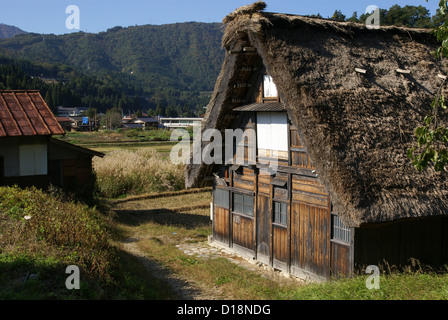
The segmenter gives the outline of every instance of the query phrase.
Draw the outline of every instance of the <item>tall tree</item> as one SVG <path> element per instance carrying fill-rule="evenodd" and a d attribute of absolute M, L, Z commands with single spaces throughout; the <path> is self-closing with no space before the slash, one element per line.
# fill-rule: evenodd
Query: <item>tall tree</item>
<path fill-rule="evenodd" d="M 46 103 L 50 108 L 50 109 L 54 108 L 54 105 L 52 95 L 50 91 L 51 90 L 47 90 L 46 95 L 45 93 L 45 97 L 44 99 Z"/>
<path fill-rule="evenodd" d="M 156 108 L 155 112 L 157 116 L 166 116 L 165 109 L 165 107 L 160 103 L 158 103 Z"/>
<path fill-rule="evenodd" d="M 333 15 L 330 19 L 338 21 L 345 21 L 346 17 L 340 10 L 335 10 L 335 11 Z"/>
<path fill-rule="evenodd" d="M 410 27 L 426 28 L 430 27 L 431 23 L 431 18 L 429 10 L 422 6 L 413 6 L 407 5 L 404 7 L 400 7 L 399 5 L 395 5 L 390 7 L 387 13 L 385 18 L 382 22 L 382 24 L 387 25 L 405 26 Z"/>
<path fill-rule="evenodd" d="M 347 21 L 354 22 L 359 22 L 357 11 L 356 10 L 348 20 L 347 18 Z"/>
<path fill-rule="evenodd" d="M 447 85 L 445 80 L 437 92 L 431 105 L 432 109 L 431 113 L 425 117 L 422 125 L 415 129 L 415 133 L 417 146 L 408 150 L 408 156 L 417 170 L 421 171 L 429 166 L 433 166 L 436 171 L 444 171 L 448 162 L 448 128 L 439 124 L 439 112 L 446 112 L 447 106 L 447 102 L 442 92 L 442 88 Z M 436 50 L 435 55 L 437 58 L 448 57 L 448 20 L 446 20 L 434 29 L 434 32 L 440 42 L 440 47 Z M 439 5 L 440 14 L 444 15 L 448 13 L 447 0 L 440 0 Z"/>
<path fill-rule="evenodd" d="M 436 28 L 444 24 L 444 22 L 448 20 L 448 12 L 442 13 L 440 9 L 437 9 L 436 13 L 433 17 L 432 15 L 431 27 Z"/>
<path fill-rule="evenodd" d="M 121 110 L 117 108 L 112 108 L 107 111 L 105 115 L 101 118 L 101 125 L 105 127 L 107 129 L 114 129 L 119 128 L 122 122 L 122 117 Z"/>
<path fill-rule="evenodd" d="M 166 116 L 169 117 L 178 117 L 178 111 L 170 105 L 166 108 Z"/>

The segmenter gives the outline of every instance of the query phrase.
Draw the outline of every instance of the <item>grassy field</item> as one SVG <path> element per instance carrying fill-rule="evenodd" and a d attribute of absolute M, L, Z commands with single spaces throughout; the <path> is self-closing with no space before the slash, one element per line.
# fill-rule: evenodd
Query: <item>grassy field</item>
<path fill-rule="evenodd" d="M 97 151 L 105 153 L 118 149 L 124 149 L 135 151 L 141 149 L 146 149 L 153 150 L 167 156 L 171 149 L 177 142 L 170 142 L 170 131 L 158 129 L 145 130 L 145 131 L 139 129 L 121 130 L 120 129 L 115 131 L 107 130 L 88 132 L 69 132 L 64 136 L 59 137 L 59 139 Z"/>
<path fill-rule="evenodd" d="M 249 270 L 224 258 L 206 260 L 186 254 L 176 246 L 183 244 L 205 243 L 212 232 L 209 216 L 210 190 L 194 190 L 194 194 L 175 183 L 183 180 L 183 170 L 166 162 L 166 158 L 154 149 L 158 142 L 162 145 L 167 142 L 137 141 L 126 142 L 124 134 L 113 142 L 106 142 L 107 136 L 100 138 L 101 133 L 93 134 L 73 134 L 85 145 L 95 145 L 100 148 L 109 143 L 110 147 L 102 167 L 96 166 L 97 176 L 103 185 L 117 187 L 119 191 L 112 196 L 97 198 L 97 207 L 89 207 L 55 190 L 48 193 L 33 189 L 0 188 L 0 299 L 124 299 L 169 300 L 180 298 L 179 292 L 171 286 L 170 278 L 148 271 L 147 264 L 155 265 L 167 275 L 193 285 L 206 297 L 213 299 L 276 300 L 448 300 L 448 274 L 432 272 L 418 266 L 406 272 L 396 272 L 380 275 L 380 288 L 369 290 L 366 286 L 367 275 L 360 275 L 353 278 L 335 280 L 320 284 L 304 283 L 289 279 L 275 279 L 267 277 L 262 273 Z M 66 276 L 65 269 L 69 265 L 76 265 L 81 267 L 81 290 L 68 290 L 65 285 Z M 164 184 L 168 179 L 162 177 L 167 172 L 171 172 L 171 184 Z M 124 189 L 121 181 L 133 181 Z M 159 180 L 144 180 L 158 175 Z"/>
<path fill-rule="evenodd" d="M 412 271 L 380 275 L 380 289 L 369 290 L 366 286 L 367 275 L 331 281 L 321 284 L 304 283 L 289 279 L 272 279 L 259 272 L 246 269 L 224 258 L 206 260 L 189 255 L 178 249 L 177 244 L 205 243 L 211 232 L 211 223 L 209 216 L 210 190 L 194 193 L 178 192 L 152 193 L 114 200 L 103 200 L 101 208 L 92 208 L 34 190 L 26 190 L 1 188 L 0 229 L 0 299 L 138 299 L 163 300 L 180 299 L 179 292 L 172 288 L 167 280 L 148 271 L 138 254 L 125 249 L 131 243 L 144 258 L 172 275 L 194 285 L 199 290 L 204 291 L 202 295 L 211 299 L 276 300 L 448 300 L 448 274 L 436 273 L 417 268 Z M 81 290 L 69 290 L 65 287 L 66 265 L 77 265 L 81 267 Z"/>
<path fill-rule="evenodd" d="M 206 241 L 207 237 L 211 232 L 211 223 L 209 219 L 209 208 L 189 210 L 189 207 L 196 207 L 201 204 L 206 208 L 211 200 L 210 193 L 206 193 L 175 196 L 169 198 L 137 199 L 131 201 L 117 202 L 114 207 L 116 211 L 118 225 L 125 237 L 134 239 L 136 245 L 146 256 L 185 278 L 206 288 L 213 288 L 213 296 L 222 299 L 265 300 L 419 300 L 448 299 L 448 274 L 425 271 L 417 266 L 411 271 L 380 275 L 380 289 L 368 289 L 366 285 L 367 275 L 362 275 L 349 279 L 340 279 L 321 284 L 300 282 L 296 280 L 277 280 L 266 278 L 262 274 L 248 270 L 223 258 L 207 260 L 184 254 L 175 246 L 185 242 L 193 243 Z"/>
<path fill-rule="evenodd" d="M 141 299 L 151 300 L 158 299 L 170 300 L 177 295 L 159 279 L 148 273 L 137 257 L 121 249 L 120 244 L 123 239 L 122 229 L 118 227 L 113 214 L 105 207 L 89 207 L 70 198 L 56 190 L 45 192 L 33 188 L 25 189 L 14 187 L 0 187 L 0 300 L 56 300 Z M 73 264 L 80 269 L 80 290 L 70 290 L 65 286 L 69 275 L 65 269 Z"/>

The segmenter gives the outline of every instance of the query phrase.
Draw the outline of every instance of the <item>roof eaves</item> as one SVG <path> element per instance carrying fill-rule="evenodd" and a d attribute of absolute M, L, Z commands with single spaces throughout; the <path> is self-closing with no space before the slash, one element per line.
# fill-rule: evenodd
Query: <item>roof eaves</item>
<path fill-rule="evenodd" d="M 286 109 L 282 103 L 276 102 L 268 102 L 266 103 L 255 103 L 238 107 L 233 109 L 233 111 L 252 112 L 282 112 L 286 111 Z"/>
<path fill-rule="evenodd" d="M 75 145 L 58 139 L 50 137 L 50 142 L 51 142 L 55 144 L 75 150 L 80 152 L 89 154 L 93 156 L 104 157 L 105 155 L 104 153 L 100 152 L 90 149 Z"/>

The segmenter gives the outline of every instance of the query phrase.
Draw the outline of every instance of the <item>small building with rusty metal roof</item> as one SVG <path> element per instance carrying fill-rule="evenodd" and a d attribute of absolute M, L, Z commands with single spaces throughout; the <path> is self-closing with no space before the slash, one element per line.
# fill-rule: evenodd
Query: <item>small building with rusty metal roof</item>
<path fill-rule="evenodd" d="M 52 185 L 73 191 L 82 189 L 86 191 L 93 186 L 94 178 L 92 167 L 92 157 L 97 156 L 101 157 L 105 154 L 68 143 L 53 137 L 66 134 L 64 130 L 38 91 L 30 90 L 2 90 L 0 94 L 0 185 L 17 185 L 21 187 L 34 186 L 41 188 L 46 188 Z"/>

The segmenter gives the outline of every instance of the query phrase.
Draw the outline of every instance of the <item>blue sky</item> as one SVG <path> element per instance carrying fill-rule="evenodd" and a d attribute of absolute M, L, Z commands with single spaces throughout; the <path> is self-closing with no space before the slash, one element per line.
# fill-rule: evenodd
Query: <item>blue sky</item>
<path fill-rule="evenodd" d="M 28 32 L 61 34 L 80 31 L 97 33 L 115 26 L 127 26 L 151 24 L 162 24 L 191 21 L 204 22 L 221 22 L 224 16 L 243 5 L 252 3 L 256 0 L 230 0 L 226 1 L 220 0 L 37 0 L 11 0 L 1 4 L 0 23 L 14 25 Z M 265 11 L 307 15 L 320 13 L 324 17 L 331 16 L 336 9 L 340 10 L 347 16 L 351 16 L 353 12 L 357 11 L 358 15 L 363 14 L 369 5 L 375 5 L 381 8 L 387 9 L 396 4 L 403 6 L 407 5 L 424 6 L 430 10 L 431 14 L 435 14 L 439 0 L 408 0 L 404 1 L 396 0 L 391 1 L 381 0 L 362 0 L 342 1 L 320 0 L 305 1 L 295 0 L 265 0 L 268 6 Z M 71 30 L 66 27 L 66 21 L 70 14 L 65 12 L 68 5 L 76 5 L 80 12 L 80 28 Z"/>

